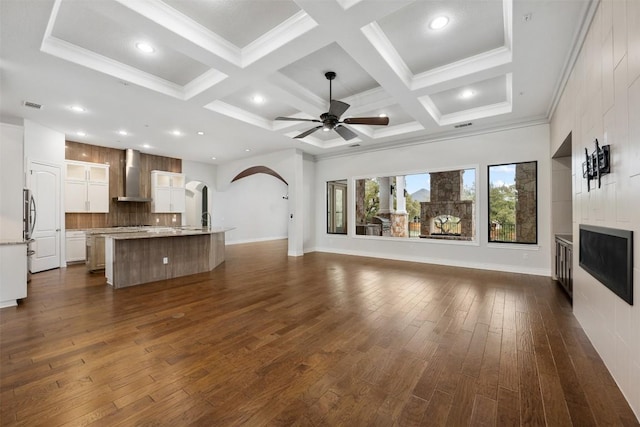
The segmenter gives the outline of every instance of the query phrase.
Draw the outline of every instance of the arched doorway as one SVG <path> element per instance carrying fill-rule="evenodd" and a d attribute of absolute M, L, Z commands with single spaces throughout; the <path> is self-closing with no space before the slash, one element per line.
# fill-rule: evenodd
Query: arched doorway
<path fill-rule="evenodd" d="M 265 166 L 253 166 L 238 173 L 230 182 L 223 197 L 225 198 L 223 212 L 226 222 L 232 223 L 236 228 L 228 233 L 228 241 L 238 243 L 245 243 L 263 241 L 289 239 L 289 214 L 288 183 L 275 171 Z"/>
<path fill-rule="evenodd" d="M 195 227 L 206 226 L 212 225 L 211 224 L 212 209 L 209 203 L 209 193 L 207 184 L 200 181 L 191 181 L 186 184 L 185 220 L 184 225 Z"/>

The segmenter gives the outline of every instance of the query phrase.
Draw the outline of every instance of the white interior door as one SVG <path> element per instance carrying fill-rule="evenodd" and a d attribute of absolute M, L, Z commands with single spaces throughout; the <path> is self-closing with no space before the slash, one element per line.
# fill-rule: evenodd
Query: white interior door
<path fill-rule="evenodd" d="M 60 221 L 60 193 L 61 173 L 59 167 L 30 161 L 29 183 L 36 205 L 36 220 L 32 237 L 34 241 L 31 247 L 35 252 L 31 259 L 30 271 L 34 273 L 41 271 L 60 267 L 61 260 L 60 237 L 61 230 Z"/>

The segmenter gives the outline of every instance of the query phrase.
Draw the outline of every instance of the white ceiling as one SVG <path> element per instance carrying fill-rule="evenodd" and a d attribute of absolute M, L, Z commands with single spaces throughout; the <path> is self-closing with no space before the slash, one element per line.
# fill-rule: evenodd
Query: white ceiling
<path fill-rule="evenodd" d="M 23 117 L 65 133 L 70 140 L 120 148 L 136 148 L 146 152 L 214 164 L 293 147 L 318 156 L 352 150 L 355 143 L 362 150 L 488 130 L 515 124 L 548 120 L 572 57 L 581 38 L 595 0 L 467 0 L 463 1 L 343 0 L 1 0 L 0 5 L 0 76 L 1 80 L 0 119 L 11 123 Z M 329 85 L 323 73 L 334 70 L 333 97 L 352 105 L 343 117 L 376 116 L 383 113 L 390 118 L 390 126 L 350 126 L 359 136 L 347 143 L 334 132 L 317 132 L 302 140 L 291 139 L 315 123 L 273 121 L 276 116 L 316 118 L 328 109 Z M 449 25 L 440 30 L 428 29 L 429 21 L 440 14 L 449 17 Z M 134 46 L 142 40 L 156 47 L 154 54 L 143 54 Z M 40 111 L 23 106 L 24 100 L 44 105 Z M 81 104 L 87 111 L 76 114 L 69 107 Z M 475 95 L 467 100 L 459 95 L 469 88 Z M 259 105 L 252 101 L 255 94 L 265 98 Z M 454 126 L 464 123 L 474 123 L 462 130 Z M 181 137 L 171 134 L 180 129 Z M 126 137 L 117 133 L 124 128 Z"/>
<path fill-rule="evenodd" d="M 505 4 L 500 1 L 462 1 L 448 0 L 446 1 L 417 1 L 379 20 L 378 24 L 414 75 L 502 47 L 505 43 Z M 438 31 L 429 30 L 428 23 L 434 18 L 442 15 L 449 17 L 448 26 Z"/>

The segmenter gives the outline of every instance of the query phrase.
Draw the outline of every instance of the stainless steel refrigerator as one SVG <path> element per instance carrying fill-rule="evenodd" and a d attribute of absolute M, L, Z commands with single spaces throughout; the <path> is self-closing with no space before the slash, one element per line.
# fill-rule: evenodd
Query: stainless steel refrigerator
<path fill-rule="evenodd" d="M 31 258 L 35 251 L 31 249 L 31 244 L 33 240 L 32 235 L 35 228 L 37 217 L 37 212 L 35 200 L 32 193 L 29 189 L 23 189 L 23 237 L 26 242 L 27 240 L 27 282 L 31 281 Z"/>

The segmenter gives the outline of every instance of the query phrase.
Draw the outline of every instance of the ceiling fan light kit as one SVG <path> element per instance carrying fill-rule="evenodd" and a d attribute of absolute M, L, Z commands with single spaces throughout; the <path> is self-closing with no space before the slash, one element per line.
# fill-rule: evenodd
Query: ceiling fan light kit
<path fill-rule="evenodd" d="M 320 120 L 314 119 L 306 119 L 287 117 L 276 117 L 275 120 L 290 121 L 303 121 L 321 123 L 320 125 L 310 129 L 294 137 L 298 140 L 307 136 L 320 129 L 324 131 L 334 130 L 346 141 L 350 140 L 358 136 L 356 133 L 342 124 L 359 125 L 388 125 L 389 121 L 389 117 L 358 117 L 346 118 L 340 122 L 340 117 L 351 105 L 337 100 L 332 100 L 332 82 L 336 77 L 336 73 L 332 71 L 325 72 L 326 79 L 329 80 L 329 98 L 330 104 L 328 112 L 324 113 L 320 116 Z"/>

